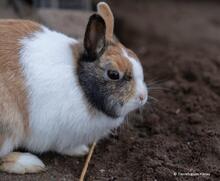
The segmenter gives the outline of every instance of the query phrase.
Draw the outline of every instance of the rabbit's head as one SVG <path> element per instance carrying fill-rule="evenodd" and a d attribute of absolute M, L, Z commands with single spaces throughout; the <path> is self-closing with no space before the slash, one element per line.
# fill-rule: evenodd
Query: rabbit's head
<path fill-rule="evenodd" d="M 105 3 L 102 2 L 98 4 L 98 13 L 91 16 L 87 25 L 83 43 L 83 50 L 80 56 L 77 67 L 79 82 L 82 88 L 86 98 L 91 106 L 111 117 L 115 118 L 124 116 L 131 111 L 145 104 L 148 97 L 148 93 L 146 85 L 144 81 L 143 70 L 139 60 L 135 53 L 123 45 L 113 36 L 114 22 L 114 18 L 109 6 Z"/>

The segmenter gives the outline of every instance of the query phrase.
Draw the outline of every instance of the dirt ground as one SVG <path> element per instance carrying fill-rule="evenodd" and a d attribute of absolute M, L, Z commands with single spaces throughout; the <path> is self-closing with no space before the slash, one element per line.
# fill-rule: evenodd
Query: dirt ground
<path fill-rule="evenodd" d="M 86 180 L 91 181 L 176 181 L 220 181 L 220 175 L 220 52 L 220 3 L 214 2 L 201 2 L 189 1 L 185 3 L 181 1 L 163 2 L 150 2 L 142 0 L 134 1 L 120 0 L 122 1 L 110 1 L 117 18 L 116 27 L 116 32 L 119 38 L 129 47 L 136 51 L 144 67 L 145 79 L 150 88 L 150 95 L 157 99 L 151 98 L 149 102 L 144 108 L 129 115 L 129 121 L 107 138 L 99 142 L 96 148 L 88 170 Z M 39 156 L 44 161 L 48 168 L 47 172 L 40 174 L 32 174 L 24 176 L 0 173 L 0 181 L 19 180 L 42 181 L 56 180 L 61 181 L 78 180 L 85 158 L 73 158 L 52 153 L 47 153 Z M 196 173 L 201 175 L 184 176 L 184 174 Z"/>

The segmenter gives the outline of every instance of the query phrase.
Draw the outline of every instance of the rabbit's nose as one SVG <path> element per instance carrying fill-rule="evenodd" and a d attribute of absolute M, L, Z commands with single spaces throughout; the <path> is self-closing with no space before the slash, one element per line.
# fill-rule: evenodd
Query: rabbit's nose
<path fill-rule="evenodd" d="M 142 93 L 140 96 L 139 94 L 139 98 L 141 102 L 145 99 L 145 97 Z"/>
<path fill-rule="evenodd" d="M 147 94 L 148 93 L 143 93 L 139 94 L 138 98 L 141 104 L 144 104 L 146 102 Z"/>

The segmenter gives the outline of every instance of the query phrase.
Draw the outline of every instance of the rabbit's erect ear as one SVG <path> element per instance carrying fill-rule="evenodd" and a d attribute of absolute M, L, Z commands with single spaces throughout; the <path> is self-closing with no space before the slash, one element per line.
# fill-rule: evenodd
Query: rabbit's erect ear
<path fill-rule="evenodd" d="M 114 26 L 114 17 L 112 12 L 110 8 L 107 3 L 103 2 L 99 2 L 101 3 L 98 3 L 97 7 L 98 11 L 98 14 L 100 14 L 104 20 L 106 24 L 106 38 L 107 40 L 111 40 L 113 38 Z"/>
<path fill-rule="evenodd" d="M 84 47 L 87 55 L 89 59 L 89 61 L 93 61 L 97 59 L 103 52 L 105 45 L 105 39 L 106 27 L 105 22 L 101 16 L 97 14 L 95 14 L 91 16 L 87 25 L 87 26 L 84 39 Z"/>

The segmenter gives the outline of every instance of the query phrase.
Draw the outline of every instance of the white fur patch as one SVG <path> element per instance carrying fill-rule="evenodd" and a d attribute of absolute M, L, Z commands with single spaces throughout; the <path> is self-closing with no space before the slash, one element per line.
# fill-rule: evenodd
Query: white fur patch
<path fill-rule="evenodd" d="M 87 144 L 99 139 L 108 134 L 110 130 L 120 125 L 124 118 L 113 119 L 104 115 L 103 113 L 98 112 L 94 115 L 89 112 L 81 89 L 78 84 L 78 79 L 76 76 L 76 61 L 73 56 L 72 47 L 77 41 L 60 33 L 43 28 L 43 31 L 37 32 L 31 37 L 26 38 L 21 41 L 23 47 L 20 53 L 20 61 L 23 67 L 26 83 L 28 88 L 30 120 L 30 134 L 23 143 L 23 146 L 28 149 L 40 152 L 51 150 L 57 151 L 61 153 L 68 147 L 76 147 L 80 145 Z"/>
<path fill-rule="evenodd" d="M 86 155 L 89 151 L 89 150 L 88 146 L 84 145 L 81 145 L 79 146 L 71 148 L 73 147 L 69 147 L 62 151 L 62 155 L 63 154 L 70 156 L 82 156 Z"/>
<path fill-rule="evenodd" d="M 144 77 L 143 70 L 141 63 L 137 60 L 136 60 L 132 57 L 128 55 L 127 51 L 124 49 L 122 49 L 123 56 L 125 57 L 131 62 L 132 66 L 132 72 L 135 83 L 135 96 L 130 100 L 128 102 L 125 106 L 123 111 L 125 115 L 126 114 L 131 111 L 139 107 L 144 105 L 146 103 L 148 96 L 148 91 L 146 85 L 144 81 Z M 140 96 L 143 96 L 144 98 L 144 100 L 140 101 Z"/>
<path fill-rule="evenodd" d="M 37 165 L 44 168 L 45 166 L 43 162 L 36 156 L 32 154 L 28 153 L 21 153 L 21 154 L 18 159 L 17 162 L 19 164 L 25 166 L 23 167 L 28 167 L 32 165 Z"/>
<path fill-rule="evenodd" d="M 136 82 L 137 81 L 142 81 L 143 83 L 144 79 L 143 74 L 143 70 L 142 66 L 139 61 L 134 59 L 133 57 L 129 56 L 126 50 L 124 49 L 122 49 L 123 55 L 125 57 L 131 62 L 133 70 L 133 76 Z"/>
<path fill-rule="evenodd" d="M 13 143 L 11 138 L 7 138 L 6 140 L 5 138 L 3 145 L 1 146 L 0 153 L 0 157 L 2 157 L 9 153 L 11 150 L 12 152 L 13 146 L 14 148 L 14 143 Z"/>
<path fill-rule="evenodd" d="M 45 166 L 43 162 L 36 156 L 29 153 L 21 153 L 21 154 L 17 161 L 18 164 L 21 165 L 26 168 L 36 166 L 40 167 L 45 168 Z"/>

